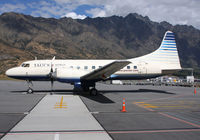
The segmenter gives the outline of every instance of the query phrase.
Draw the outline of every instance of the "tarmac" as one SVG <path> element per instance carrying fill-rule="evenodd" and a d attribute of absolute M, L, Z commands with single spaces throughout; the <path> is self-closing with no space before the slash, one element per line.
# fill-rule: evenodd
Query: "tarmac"
<path fill-rule="evenodd" d="M 33 94 L 26 94 L 27 84 L 23 81 L 10 81 L 2 80 L 0 83 L 0 138 L 4 140 L 23 140 L 28 139 L 32 140 L 47 139 L 59 140 L 66 139 L 79 139 L 92 140 L 96 139 L 131 140 L 153 140 L 157 139 L 168 140 L 195 140 L 200 139 L 200 88 L 196 89 L 196 94 L 194 94 L 194 87 L 183 87 L 139 85 L 109 85 L 98 83 L 96 87 L 99 91 L 101 93 L 97 96 L 82 95 L 81 93 L 72 93 L 73 86 L 66 84 L 55 82 L 54 87 L 53 95 L 50 94 L 50 82 L 33 82 L 35 93 Z M 123 97 L 126 101 L 126 112 L 121 112 Z"/>

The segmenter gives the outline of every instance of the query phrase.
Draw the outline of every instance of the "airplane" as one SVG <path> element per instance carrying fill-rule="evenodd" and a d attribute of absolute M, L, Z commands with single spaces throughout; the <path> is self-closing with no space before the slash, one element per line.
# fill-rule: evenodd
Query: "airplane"
<path fill-rule="evenodd" d="M 67 60 L 59 60 L 55 59 L 55 57 L 51 60 L 35 60 L 23 62 L 20 66 L 6 70 L 6 76 L 17 79 L 26 80 L 28 83 L 29 87 L 27 91 L 29 93 L 33 93 L 33 89 L 31 87 L 31 81 L 51 81 L 51 88 L 53 88 L 53 82 L 55 81 L 67 83 L 74 85 L 74 89 L 80 89 L 88 92 L 92 95 L 96 95 L 99 93 L 95 87 L 95 83 L 99 81 L 112 80 L 133 80 L 154 78 L 157 77 L 178 71 L 182 69 L 180 63 L 179 57 L 176 45 L 175 36 L 172 31 L 167 31 L 164 36 L 160 46 L 158 49 L 151 53 L 146 55 L 134 58 L 122 60 L 75 60 L 71 59 Z"/>

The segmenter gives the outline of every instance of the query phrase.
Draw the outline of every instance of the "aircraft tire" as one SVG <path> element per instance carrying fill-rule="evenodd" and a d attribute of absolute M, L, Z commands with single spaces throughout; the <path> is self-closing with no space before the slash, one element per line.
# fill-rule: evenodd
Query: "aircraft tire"
<path fill-rule="evenodd" d="M 27 91 L 27 94 L 32 94 L 33 93 L 33 89 L 29 88 Z"/>
<path fill-rule="evenodd" d="M 98 95 L 98 91 L 94 88 L 93 87 L 90 91 L 90 95 L 93 96 L 97 96 Z"/>

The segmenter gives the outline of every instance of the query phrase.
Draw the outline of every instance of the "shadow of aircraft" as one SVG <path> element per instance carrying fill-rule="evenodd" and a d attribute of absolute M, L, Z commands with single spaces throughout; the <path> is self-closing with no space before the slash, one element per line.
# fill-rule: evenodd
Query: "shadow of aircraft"
<path fill-rule="evenodd" d="M 90 96 L 89 93 L 84 92 L 80 91 L 68 90 L 34 90 L 34 93 L 50 93 L 56 95 L 54 94 L 63 95 L 78 95 L 100 103 L 115 103 L 115 102 L 105 96 L 104 95 L 104 94 L 111 93 L 133 93 L 131 94 L 143 92 L 144 93 L 152 92 L 153 93 L 169 94 L 173 95 L 171 94 L 175 94 L 177 93 L 173 93 L 161 90 L 145 89 L 139 89 L 137 90 L 99 90 L 99 92 L 98 96 Z M 28 92 L 23 90 L 21 91 L 12 91 L 10 92 L 17 93 L 21 93 Z"/>
<path fill-rule="evenodd" d="M 99 92 L 98 96 L 90 96 L 89 93 L 84 92 L 80 91 L 68 90 L 34 90 L 34 93 L 32 94 L 37 93 L 52 93 L 52 95 L 57 95 L 55 94 L 60 95 L 78 95 L 82 97 L 84 97 L 97 102 L 102 103 L 116 103 L 114 102 L 105 96 L 100 92 Z M 10 91 L 13 93 L 23 93 L 28 91 L 22 90 L 20 91 Z"/>
<path fill-rule="evenodd" d="M 119 93 L 123 92 L 128 93 L 139 93 L 141 92 L 146 93 L 151 92 L 155 93 L 170 94 L 177 94 L 175 93 L 169 92 L 161 90 L 146 89 L 140 89 L 136 90 L 102 90 L 98 91 L 104 94 L 109 93 Z"/>
<path fill-rule="evenodd" d="M 81 96 L 89 99 L 97 102 L 106 104 L 111 103 L 116 103 L 110 99 L 102 94 L 103 93 L 99 92 L 98 96 L 92 96 L 85 94 L 79 95 Z"/>

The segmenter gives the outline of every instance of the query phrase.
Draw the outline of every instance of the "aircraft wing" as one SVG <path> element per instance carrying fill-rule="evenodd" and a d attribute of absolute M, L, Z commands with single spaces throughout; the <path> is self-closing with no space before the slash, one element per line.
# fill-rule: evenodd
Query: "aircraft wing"
<path fill-rule="evenodd" d="M 93 81 L 103 80 L 107 78 L 114 73 L 118 71 L 130 63 L 132 62 L 124 60 L 118 60 L 120 61 L 115 61 L 104 66 L 85 75 L 80 78 L 83 80 L 95 80 Z"/>

